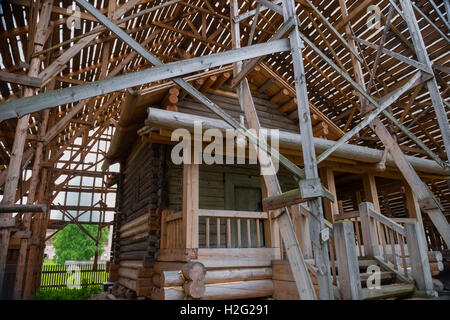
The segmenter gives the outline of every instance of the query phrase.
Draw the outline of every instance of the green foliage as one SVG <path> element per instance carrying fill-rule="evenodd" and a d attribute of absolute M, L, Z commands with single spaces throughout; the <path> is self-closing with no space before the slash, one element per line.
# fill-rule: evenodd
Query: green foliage
<path fill-rule="evenodd" d="M 87 284 L 83 279 L 82 289 L 76 289 L 62 288 L 58 290 L 44 289 L 39 288 L 36 292 L 33 299 L 38 300 L 85 300 L 97 294 L 101 291 L 101 286 L 86 286 Z"/>
<path fill-rule="evenodd" d="M 55 249 L 56 260 L 58 264 L 63 264 L 68 260 L 73 260 L 84 261 L 89 260 L 94 256 L 96 248 L 94 241 L 80 229 L 77 225 L 69 224 L 55 235 L 52 242 Z M 108 228 L 103 228 L 99 242 L 98 253 L 99 257 L 103 252 L 103 248 L 101 244 L 107 240 Z M 98 227 L 95 225 L 85 225 L 84 227 L 92 236 L 96 237 Z"/>

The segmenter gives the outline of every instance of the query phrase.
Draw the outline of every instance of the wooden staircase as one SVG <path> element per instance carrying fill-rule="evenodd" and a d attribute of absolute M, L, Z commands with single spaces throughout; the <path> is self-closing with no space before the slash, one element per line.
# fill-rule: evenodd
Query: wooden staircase
<path fill-rule="evenodd" d="M 399 299 L 411 297 L 415 290 L 413 282 L 408 282 L 398 277 L 397 273 L 387 269 L 381 264 L 377 260 L 363 257 L 358 261 L 359 265 L 363 298 L 365 300 L 394 299 Z M 367 272 L 367 268 L 373 265 L 380 267 L 380 287 L 371 289 L 367 287 L 367 281 L 372 274 Z"/>

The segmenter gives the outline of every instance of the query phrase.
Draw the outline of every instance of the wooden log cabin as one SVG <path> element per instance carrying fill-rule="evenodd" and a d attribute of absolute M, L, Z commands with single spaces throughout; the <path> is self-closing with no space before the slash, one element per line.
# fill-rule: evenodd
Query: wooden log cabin
<path fill-rule="evenodd" d="M 192 298 L 209 299 L 238 299 L 271 297 L 275 299 L 299 299 L 298 293 L 277 226 L 263 200 L 266 196 L 258 164 L 249 164 L 249 159 L 241 159 L 245 164 L 237 164 L 237 158 L 230 164 L 174 164 L 171 157 L 172 150 L 179 141 L 170 138 L 174 129 L 184 128 L 194 133 L 194 121 L 202 121 L 203 129 L 216 128 L 223 130 L 230 127 L 200 104 L 187 97 L 178 100 L 180 90 L 174 85 L 163 85 L 141 93 L 128 92 L 118 123 L 116 132 L 103 169 L 116 162 L 121 162 L 121 178 L 118 183 L 118 201 L 115 225 L 118 231 L 114 239 L 114 266 L 110 277 L 117 281 L 113 291 L 119 295 L 131 290 L 135 296 L 144 296 L 150 299 L 165 300 Z M 385 160 L 386 169 L 380 169 L 379 164 L 383 157 L 382 151 L 365 147 L 344 145 L 331 157 L 319 165 L 320 177 L 336 198 L 335 203 L 323 199 L 326 218 L 330 225 L 337 222 L 350 222 L 356 241 L 353 249 L 361 272 L 362 298 L 371 299 L 410 296 L 415 289 L 411 281 L 411 264 L 404 225 L 418 218 L 422 221 L 427 235 L 430 272 L 436 277 L 443 268 L 441 251 L 447 247 L 432 226 L 422 215 L 416 198 L 389 156 Z M 278 110 L 294 99 L 289 93 L 292 89 L 264 65 L 255 69 L 249 76 L 258 115 L 262 126 L 275 129 L 280 128 L 280 151 L 295 162 L 301 164 L 301 149 L 296 122 L 283 116 Z M 211 99 L 239 121 L 241 112 L 237 95 L 228 86 L 229 70 L 221 70 L 213 74 L 209 72 L 191 77 L 191 81 Z M 309 214 L 305 203 L 291 205 L 292 222 L 317 294 L 318 290 L 308 223 Z M 315 136 L 315 147 L 318 154 L 342 135 L 342 131 L 328 121 L 320 111 L 313 109 L 311 115 Z M 376 231 L 378 254 L 384 259 L 375 260 L 368 257 L 364 221 L 360 215 L 364 213 L 379 225 Z M 343 254 L 332 236 L 330 243 L 330 255 L 335 299 L 350 299 L 339 291 L 339 268 L 344 268 L 337 254 Z M 410 162 L 424 178 L 444 178 L 449 174 L 431 160 L 409 157 Z M 381 268 L 382 289 L 377 295 L 367 288 L 367 269 L 371 264 Z M 199 262 L 205 271 L 200 287 L 191 287 L 192 283 L 182 270 Z M 283 191 L 295 189 L 298 184 L 285 168 L 281 167 L 277 175 Z M 265 86 L 269 79 L 276 79 Z M 167 105 L 168 100 L 176 103 Z M 209 142 L 203 142 L 204 149 Z M 365 208 L 370 207 L 370 214 Z"/>
<path fill-rule="evenodd" d="M 113 225 L 112 257 L 108 268 L 115 297 L 161 300 L 200 299 L 399 299 L 413 296 L 436 297 L 435 278 L 449 265 L 450 210 L 449 41 L 448 37 L 450 8 L 448 0 L 375 0 L 207 0 L 118 0 L 96 1 L 76 0 L 77 8 L 68 0 L 1 1 L 0 49 L 0 298 L 30 299 L 40 285 L 45 243 L 68 224 L 95 224 L 100 228 Z M 241 135 L 227 138 L 228 147 L 211 147 L 217 131 L 222 135 L 232 129 Z M 195 162 L 201 152 L 210 150 L 226 163 Z M 194 162 L 176 162 L 181 132 L 189 137 L 182 157 Z M 96 221 L 81 221 L 86 212 L 104 217 Z M 68 192 L 77 193 L 77 205 L 66 204 Z M 79 203 L 87 194 L 92 200 L 89 206 Z M 81 178 L 99 179 L 87 187 Z M 115 217 L 106 223 L 104 218 L 108 209 Z M 114 208 L 107 194 L 116 195 Z M 262 168 L 277 173 L 263 175 Z M 65 192 L 64 205 L 57 200 Z M 54 219 L 55 210 L 64 218 Z"/>

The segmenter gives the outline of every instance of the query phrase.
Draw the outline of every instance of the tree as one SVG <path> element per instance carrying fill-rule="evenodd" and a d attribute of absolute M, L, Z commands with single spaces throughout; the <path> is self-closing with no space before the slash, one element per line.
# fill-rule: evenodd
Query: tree
<path fill-rule="evenodd" d="M 79 260 L 83 261 L 90 260 L 94 255 L 96 250 L 96 246 L 94 241 L 80 229 L 77 225 L 69 224 L 55 235 L 52 242 L 54 246 L 56 259 L 59 264 L 63 264 L 68 260 Z M 103 248 L 102 243 L 107 242 L 108 228 L 103 228 L 100 233 L 98 253 L 99 257 L 103 252 Z M 94 237 L 96 238 L 98 226 L 94 225 L 85 225 L 84 228 Z"/>

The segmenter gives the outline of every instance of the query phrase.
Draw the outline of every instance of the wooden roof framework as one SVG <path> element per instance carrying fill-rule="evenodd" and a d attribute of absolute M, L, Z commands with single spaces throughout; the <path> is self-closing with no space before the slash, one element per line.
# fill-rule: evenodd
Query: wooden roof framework
<path fill-rule="evenodd" d="M 291 5 L 300 23 L 293 28 L 302 34 L 305 47 L 301 54 L 304 65 L 309 111 L 334 127 L 335 141 L 348 134 L 351 143 L 389 150 L 407 181 L 421 185 L 415 192 L 427 204 L 437 228 L 445 231 L 448 225 L 431 193 L 410 168 L 401 168 L 403 154 L 434 159 L 447 170 L 449 154 L 448 99 L 449 55 L 448 44 L 449 21 L 448 2 L 417 1 L 411 6 L 410 0 L 392 1 L 311 1 L 299 0 L 270 5 L 265 1 L 237 0 L 238 19 L 230 20 L 230 10 L 234 1 L 160 1 L 156 0 L 104 1 L 90 3 L 103 15 L 147 51 L 164 63 L 184 61 L 188 64 L 191 58 L 218 54 L 233 49 L 233 25 L 238 22 L 240 46 L 244 49 L 249 42 L 249 35 L 254 34 L 251 44 L 265 45 L 288 20 L 281 14 L 283 7 Z M 72 1 L 40 1 L 11 0 L 2 3 L 3 14 L 0 26 L 1 78 L 0 87 L 0 126 L 1 134 L 0 163 L 4 168 L 0 174 L 0 184 L 4 185 L 3 204 L 13 204 L 22 194 L 28 194 L 30 203 L 46 201 L 44 193 L 54 193 L 66 185 L 53 186 L 50 182 L 45 189 L 37 186 L 38 177 L 51 176 L 50 181 L 54 181 L 63 173 L 46 166 L 59 160 L 80 136 L 85 144 L 91 139 L 99 139 L 102 135 L 88 136 L 91 130 L 116 124 L 125 96 L 124 92 L 99 88 L 92 95 L 81 100 L 76 96 L 66 104 L 45 100 L 39 109 L 28 110 L 34 101 L 61 88 L 68 95 L 99 80 L 113 79 L 119 75 L 150 69 L 152 64 L 132 49 L 130 43 L 101 24 L 91 11 L 74 12 L 67 9 Z M 261 67 L 278 77 L 284 87 L 290 90 L 290 98 L 294 100 L 297 72 L 293 67 L 291 52 L 279 49 L 279 53 L 265 55 L 259 62 Z M 360 109 L 365 112 L 393 94 L 394 98 L 380 117 L 357 133 L 355 129 L 368 114 L 360 115 Z M 42 240 L 48 219 L 45 215 L 23 214 L 23 224 L 34 231 L 35 241 Z M 427 183 L 440 201 L 447 206 L 450 188 L 444 180 L 434 180 Z M 0 266 L 5 259 L 13 223 L 7 219 L 3 222 Z M 380 10 L 380 29 L 367 29 L 368 6 L 375 4 Z M 167 77 L 152 83 L 144 83 L 134 86 L 133 90 L 143 93 L 172 80 Z M 280 104 L 280 111 L 293 121 L 298 119 L 297 105 Z M 252 90 L 263 88 L 269 80 L 262 81 L 250 71 L 247 75 Z M 32 168 L 35 174 L 18 188 L 21 170 Z M 32 241 L 21 239 L 21 252 L 25 252 Z M 273 97 L 280 93 L 269 87 L 262 91 Z M 80 27 L 70 29 L 65 26 L 75 18 Z M 24 274 L 25 296 L 29 270 L 18 270 Z M 22 293 L 23 283 L 19 283 L 16 290 L 18 298 Z M 189 67 L 179 76 L 186 76 L 193 72 Z M 212 70 L 224 67 L 219 64 Z M 211 69 L 204 65 L 199 69 Z"/>

